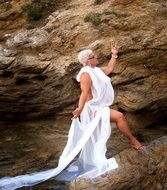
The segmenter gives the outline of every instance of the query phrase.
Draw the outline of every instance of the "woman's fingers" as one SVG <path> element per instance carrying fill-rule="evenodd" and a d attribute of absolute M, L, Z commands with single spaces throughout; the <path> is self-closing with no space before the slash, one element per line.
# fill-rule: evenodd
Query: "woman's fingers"
<path fill-rule="evenodd" d="M 112 47 L 111 45 L 111 52 L 114 54 L 118 54 L 119 50 L 119 46 L 115 43 Z"/>
<path fill-rule="evenodd" d="M 71 113 L 74 115 L 75 115 L 76 111 L 75 110 Z"/>
<path fill-rule="evenodd" d="M 80 114 L 75 112 L 73 112 L 73 117 L 70 119 L 74 119 L 77 118 Z"/>
<path fill-rule="evenodd" d="M 72 112 L 73 116 L 71 119 L 71 120 L 77 118 L 78 116 L 76 110 L 75 110 Z"/>
<path fill-rule="evenodd" d="M 73 116 L 71 119 L 77 118 L 80 114 L 81 111 L 77 108 L 78 109 L 76 109 L 72 112 Z"/>
<path fill-rule="evenodd" d="M 72 114 L 75 115 L 79 113 L 79 111 L 77 109 L 73 111 Z"/>
<path fill-rule="evenodd" d="M 114 48 L 117 48 L 118 44 L 116 42 L 114 45 Z"/>
<path fill-rule="evenodd" d="M 111 44 L 111 49 L 119 49 L 121 47 L 117 45 L 119 44 L 117 43 L 113 43 L 115 44 Z"/>
<path fill-rule="evenodd" d="M 71 120 L 77 118 L 79 116 L 75 115 L 71 118 Z"/>

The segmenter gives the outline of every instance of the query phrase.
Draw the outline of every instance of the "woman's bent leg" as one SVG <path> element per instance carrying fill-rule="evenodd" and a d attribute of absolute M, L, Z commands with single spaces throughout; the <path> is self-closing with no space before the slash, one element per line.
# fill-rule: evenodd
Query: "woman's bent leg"
<path fill-rule="evenodd" d="M 125 117 L 121 112 L 111 109 L 110 110 L 110 121 L 112 122 L 116 122 L 117 127 L 120 131 L 121 132 L 131 141 L 132 147 L 136 149 L 140 149 L 143 145 L 134 137 L 129 128 Z"/>

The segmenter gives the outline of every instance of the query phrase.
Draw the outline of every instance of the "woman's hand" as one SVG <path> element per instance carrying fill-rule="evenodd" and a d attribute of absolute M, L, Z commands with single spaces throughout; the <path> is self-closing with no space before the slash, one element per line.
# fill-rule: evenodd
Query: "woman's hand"
<path fill-rule="evenodd" d="M 119 47 L 120 48 L 117 44 L 115 44 L 111 46 L 111 51 L 113 55 L 117 55 L 119 51 Z"/>
<path fill-rule="evenodd" d="M 71 119 L 77 118 L 80 114 L 82 111 L 82 109 L 78 107 L 79 108 L 77 108 L 72 112 L 73 116 L 73 118 Z"/>

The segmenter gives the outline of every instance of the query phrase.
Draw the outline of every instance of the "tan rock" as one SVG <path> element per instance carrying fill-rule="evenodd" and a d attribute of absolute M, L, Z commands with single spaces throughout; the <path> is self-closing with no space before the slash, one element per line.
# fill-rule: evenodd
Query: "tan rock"
<path fill-rule="evenodd" d="M 15 60 L 14 56 L 12 59 L 12 57 L 8 58 L 6 57 L 0 56 L 0 69 L 6 69 L 8 66 L 9 68 L 9 65 Z"/>
<path fill-rule="evenodd" d="M 17 32 L 17 34 L 16 35 L 12 35 L 8 40 L 7 38 L 6 45 L 9 47 L 15 47 L 23 45 L 21 46 L 26 47 L 36 47 L 44 45 L 48 40 L 49 37 L 48 32 L 42 29 L 31 29 L 33 30 L 28 30 Z"/>
<path fill-rule="evenodd" d="M 91 180 L 81 179 L 74 180 L 69 187 L 70 190 L 76 189 L 85 190 L 108 190 L 110 189 L 115 190 L 132 189 L 136 190 L 145 189 L 167 189 L 167 181 L 166 177 L 167 165 L 166 153 L 167 143 L 167 137 L 164 136 L 151 142 L 147 147 L 146 152 L 138 152 L 134 150 L 127 149 L 123 151 L 118 155 L 115 156 L 117 161 L 119 164 L 119 168 L 109 172 L 97 178 Z"/>
<path fill-rule="evenodd" d="M 166 105 L 167 93 L 165 89 L 167 84 L 166 75 L 167 46 L 166 11 L 167 4 L 166 1 L 147 1 L 141 0 L 135 1 L 131 0 L 127 1 L 111 1 L 107 0 L 99 5 L 94 5 L 93 2 L 80 0 L 72 0 L 67 8 L 61 9 L 53 13 L 47 18 L 46 22 L 33 29 L 25 29 L 27 24 L 20 26 L 14 24 L 21 19 L 14 15 L 14 20 L 11 31 L 10 27 L 6 27 L 6 31 L 1 33 L 2 45 L 0 51 L 4 62 L 0 77 L 1 81 L 1 91 L 2 97 L 1 101 L 7 99 L 6 103 L 3 102 L 0 114 L 2 118 L 8 117 L 8 113 L 12 117 L 16 117 L 21 114 L 19 109 L 27 107 L 24 113 L 24 118 L 29 118 L 59 113 L 70 113 L 77 103 L 79 88 L 75 80 L 75 76 L 81 67 L 78 63 L 77 56 L 77 52 L 84 48 L 90 48 L 94 49 L 99 58 L 101 66 L 110 60 L 110 44 L 116 42 L 121 46 L 119 56 L 116 67 L 111 76 L 115 90 L 115 103 L 113 107 L 122 111 L 126 114 L 130 126 L 135 128 L 145 127 L 157 123 L 161 123 L 166 116 Z M 91 12 L 95 12 L 100 14 L 102 23 L 98 26 L 84 22 L 84 17 Z M 20 0 L 18 5 L 12 4 L 15 9 L 3 13 L 0 18 L 4 21 L 11 23 L 11 15 L 17 13 L 18 8 L 25 2 Z M 23 94 L 15 98 L 7 98 L 6 91 L 14 97 L 18 94 Z M 9 60 L 14 60 L 9 68 L 5 69 Z M 4 109 L 6 105 L 10 105 L 10 110 Z M 16 102 L 22 102 L 22 105 L 17 106 Z M 22 14 L 22 23 L 25 21 Z M 67 105 L 72 107 L 66 109 Z M 28 102 L 24 107 L 24 102 Z M 65 110 L 60 112 L 61 108 Z M 9 56 L 9 59 L 4 58 Z M 34 111 L 31 110 L 33 106 Z"/>

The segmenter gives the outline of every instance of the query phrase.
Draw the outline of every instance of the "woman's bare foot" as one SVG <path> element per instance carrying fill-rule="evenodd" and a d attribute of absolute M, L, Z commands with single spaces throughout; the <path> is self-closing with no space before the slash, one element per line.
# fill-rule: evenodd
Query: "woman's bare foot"
<path fill-rule="evenodd" d="M 146 147 L 138 141 L 134 136 L 131 140 L 131 145 L 134 149 L 138 150 L 142 150 Z"/>

